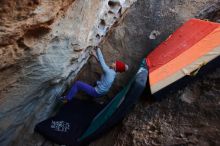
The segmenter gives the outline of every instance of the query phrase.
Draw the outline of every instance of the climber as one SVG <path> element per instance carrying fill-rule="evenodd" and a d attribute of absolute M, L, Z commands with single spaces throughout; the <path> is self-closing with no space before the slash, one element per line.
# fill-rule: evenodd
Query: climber
<path fill-rule="evenodd" d="M 116 76 L 116 72 L 124 72 L 128 70 L 128 65 L 127 65 L 120 61 L 116 61 L 109 66 L 107 65 L 106 64 L 101 51 L 100 48 L 96 47 L 95 48 L 95 49 L 91 51 L 90 55 L 94 56 L 96 59 L 100 64 L 104 73 L 103 74 L 101 77 L 100 81 L 98 81 L 96 82 L 96 86 L 94 87 L 88 84 L 81 81 L 76 81 L 71 88 L 67 95 L 65 96 L 60 97 L 59 100 L 65 103 L 66 102 L 70 101 L 76 95 L 78 91 L 82 91 L 89 95 L 93 97 L 100 97 L 106 94 L 108 94 L 107 93 L 112 85 L 114 80 Z"/>

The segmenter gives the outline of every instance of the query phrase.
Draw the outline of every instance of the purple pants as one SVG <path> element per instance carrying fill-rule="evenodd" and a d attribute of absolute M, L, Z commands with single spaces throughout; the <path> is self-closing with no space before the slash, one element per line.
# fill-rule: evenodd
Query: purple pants
<path fill-rule="evenodd" d="M 82 91 L 89 95 L 93 97 L 100 97 L 101 95 L 96 92 L 95 88 L 90 85 L 80 81 L 76 81 L 71 88 L 66 97 L 68 101 L 69 100 L 70 100 L 80 91 Z"/>

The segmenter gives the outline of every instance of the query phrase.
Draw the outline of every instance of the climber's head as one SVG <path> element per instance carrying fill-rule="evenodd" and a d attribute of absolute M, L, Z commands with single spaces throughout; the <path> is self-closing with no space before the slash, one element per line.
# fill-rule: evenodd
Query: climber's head
<path fill-rule="evenodd" d="M 128 65 L 122 62 L 117 60 L 118 61 L 113 62 L 110 67 L 112 68 L 117 72 L 124 72 L 128 70 Z"/>

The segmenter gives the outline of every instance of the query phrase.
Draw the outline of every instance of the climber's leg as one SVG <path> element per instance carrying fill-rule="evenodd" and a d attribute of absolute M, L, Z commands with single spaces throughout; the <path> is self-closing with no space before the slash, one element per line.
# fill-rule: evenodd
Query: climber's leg
<path fill-rule="evenodd" d="M 67 100 L 71 100 L 79 91 L 82 91 L 89 95 L 93 97 L 99 97 L 100 95 L 96 92 L 95 88 L 88 84 L 81 81 L 76 81 L 73 86 L 72 86 L 70 91 L 68 93 L 66 97 Z"/>

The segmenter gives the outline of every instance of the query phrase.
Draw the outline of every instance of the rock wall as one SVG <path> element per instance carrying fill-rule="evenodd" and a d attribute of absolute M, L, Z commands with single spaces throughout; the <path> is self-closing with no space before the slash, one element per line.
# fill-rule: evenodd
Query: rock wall
<path fill-rule="evenodd" d="M 53 110 L 55 98 L 61 95 L 66 88 L 66 85 L 74 79 L 82 67 L 87 61 L 89 57 L 89 51 L 95 46 L 99 44 L 115 22 L 119 20 L 122 15 L 126 10 L 135 0 L 130 0 L 126 1 L 122 0 L 118 1 L 110 0 L 45 0 L 25 0 L 15 1 L 1 0 L 0 5 L 0 79 L 0 145 L 39 145 L 43 143 L 43 140 L 34 141 L 34 138 L 31 139 L 34 127 L 37 122 L 41 121 L 50 115 Z"/>

